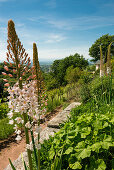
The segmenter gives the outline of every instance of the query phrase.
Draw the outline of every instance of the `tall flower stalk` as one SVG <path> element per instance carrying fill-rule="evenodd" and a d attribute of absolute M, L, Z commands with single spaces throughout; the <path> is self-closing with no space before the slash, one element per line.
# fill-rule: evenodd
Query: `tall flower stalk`
<path fill-rule="evenodd" d="M 26 53 L 24 48 L 23 47 L 23 46 L 20 41 L 16 33 L 15 28 L 14 22 L 11 20 L 9 20 L 8 23 L 8 37 L 7 44 L 8 42 L 7 49 L 8 49 L 7 56 L 7 60 L 12 66 L 12 62 L 15 67 L 15 69 L 13 69 L 13 72 L 16 73 L 18 82 L 18 85 L 21 92 L 23 88 L 23 82 L 22 84 L 23 78 L 23 77 L 26 73 L 27 72 L 29 67 L 31 63 L 30 62 L 30 58 L 28 58 L 28 54 Z M 23 112 L 22 117 L 23 115 L 24 122 L 25 132 L 26 140 L 26 144 L 28 144 L 30 143 L 29 138 L 28 128 L 25 126 L 28 120 L 27 113 L 25 112 Z M 27 149 L 29 165 L 30 169 L 30 170 L 34 169 L 32 167 L 32 165 L 31 150 L 29 149 Z M 11 78 L 11 75 L 10 76 Z"/>
<path fill-rule="evenodd" d="M 40 68 L 38 57 L 38 53 L 36 43 L 33 43 L 33 63 L 34 73 L 36 81 L 36 91 L 38 98 L 38 102 L 40 110 L 41 110 L 41 102 L 42 88 L 42 80 Z M 40 148 L 38 150 L 38 170 L 40 170 Z M 40 146 L 40 131 L 38 134 L 38 145 Z M 40 116 L 41 112 L 39 115 L 38 123 L 38 127 L 40 130 Z"/>
<path fill-rule="evenodd" d="M 108 47 L 107 57 L 107 61 L 106 65 L 107 69 L 107 74 L 110 74 L 111 72 L 111 58 L 110 54 L 111 46 L 114 42 L 111 42 Z"/>
<path fill-rule="evenodd" d="M 100 44 L 100 77 L 104 76 L 104 70 L 103 57 L 102 48 Z"/>
<path fill-rule="evenodd" d="M 111 57 L 110 53 L 111 49 L 111 46 L 114 42 L 111 42 L 108 47 L 107 57 L 107 61 L 106 65 L 107 71 L 106 69 L 108 76 L 109 74 L 109 103 L 110 103 L 112 96 L 112 81 L 111 68 Z M 110 75 L 111 75 L 111 76 L 110 77 Z"/>

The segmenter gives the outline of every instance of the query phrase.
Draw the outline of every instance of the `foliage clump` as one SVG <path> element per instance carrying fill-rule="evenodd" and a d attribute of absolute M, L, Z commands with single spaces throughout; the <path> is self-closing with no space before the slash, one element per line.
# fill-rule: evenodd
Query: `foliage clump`
<path fill-rule="evenodd" d="M 42 146 L 41 155 L 42 169 L 50 169 L 54 167 L 62 169 L 82 169 L 86 170 L 93 169 L 104 169 L 102 170 L 108 169 L 112 170 L 114 168 L 113 165 L 113 155 L 112 157 L 113 151 L 114 142 L 113 139 L 113 127 L 114 123 L 113 118 L 114 120 L 113 114 L 114 108 L 110 105 L 100 105 L 99 109 L 97 109 L 95 103 L 91 104 L 92 101 L 85 104 L 87 105 L 82 105 L 74 109 L 71 113 L 71 117 L 67 123 L 66 122 L 64 126 L 54 137 L 54 138 L 51 137 L 48 142 L 44 140 L 44 144 Z M 44 152 L 45 150 L 45 154 L 43 154 Z"/>

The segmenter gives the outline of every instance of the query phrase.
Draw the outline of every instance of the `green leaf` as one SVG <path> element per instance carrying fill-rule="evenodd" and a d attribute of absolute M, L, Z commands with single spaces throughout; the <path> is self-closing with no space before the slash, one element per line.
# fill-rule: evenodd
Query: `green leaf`
<path fill-rule="evenodd" d="M 71 153 L 73 151 L 73 147 L 69 147 L 65 152 L 64 154 L 68 154 L 67 155 Z"/>
<path fill-rule="evenodd" d="M 106 142 L 111 142 L 112 138 L 112 136 L 108 135 L 109 136 L 105 139 L 103 140 Z"/>
<path fill-rule="evenodd" d="M 67 137 L 66 142 L 66 144 L 71 144 L 71 142 Z"/>
<path fill-rule="evenodd" d="M 79 149 L 85 148 L 85 143 L 86 142 L 83 141 L 79 142 L 75 148 L 78 149 Z"/>
<path fill-rule="evenodd" d="M 9 157 L 9 161 L 11 166 L 13 170 L 17 170 L 16 169 L 12 163 L 12 162 Z"/>
<path fill-rule="evenodd" d="M 96 136 L 98 133 L 98 131 L 96 130 L 92 133 Z"/>
<path fill-rule="evenodd" d="M 86 136 L 90 134 L 91 130 L 91 127 L 86 127 L 82 129 L 81 134 L 81 138 L 86 138 Z"/>
<path fill-rule="evenodd" d="M 91 147 L 92 151 L 97 151 L 95 152 L 99 153 L 99 149 L 101 148 L 101 143 L 99 142 L 94 143 Z"/>
<path fill-rule="evenodd" d="M 96 120 L 94 124 L 93 124 L 95 128 L 95 130 L 102 129 L 102 121 L 98 120 Z"/>
<path fill-rule="evenodd" d="M 53 159 L 54 155 L 55 157 L 55 152 L 56 151 L 53 150 L 49 151 L 49 159 Z"/>
<path fill-rule="evenodd" d="M 113 117 L 110 122 L 113 124 L 114 124 L 114 117 Z"/>
<path fill-rule="evenodd" d="M 91 152 L 90 148 L 86 148 L 84 149 L 83 149 L 77 157 L 78 159 L 82 158 L 83 159 L 87 157 L 90 157 L 91 153 Z"/>
<path fill-rule="evenodd" d="M 73 169 L 81 169 L 82 167 L 80 163 L 81 162 L 76 162 L 73 164 L 69 164 L 69 167 Z"/>
<path fill-rule="evenodd" d="M 106 168 L 105 162 L 101 159 L 96 160 L 96 158 L 94 157 L 90 157 L 90 165 L 87 165 L 85 170 L 105 170 Z"/>
<path fill-rule="evenodd" d="M 98 169 L 96 170 L 105 170 L 106 169 L 106 165 L 104 161 L 102 159 L 98 159 L 96 162 L 98 165 Z"/>
<path fill-rule="evenodd" d="M 111 142 L 102 142 L 102 148 L 105 149 L 109 149 L 109 147 L 113 145 Z"/>
<path fill-rule="evenodd" d="M 109 125 L 106 121 L 103 126 L 103 128 L 107 127 Z"/>
<path fill-rule="evenodd" d="M 72 139 L 76 136 L 68 136 L 68 139 Z"/>

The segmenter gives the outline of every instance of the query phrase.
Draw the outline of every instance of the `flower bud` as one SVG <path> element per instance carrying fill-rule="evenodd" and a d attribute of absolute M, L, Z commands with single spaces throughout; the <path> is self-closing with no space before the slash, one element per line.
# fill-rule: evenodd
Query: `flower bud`
<path fill-rule="evenodd" d="M 4 66 L 4 68 L 7 72 L 8 71 L 8 67 L 6 66 Z"/>
<path fill-rule="evenodd" d="M 16 73 L 16 71 L 17 70 L 13 69 L 13 73 Z"/>
<path fill-rule="evenodd" d="M 6 79 L 2 79 L 6 82 L 8 82 L 8 80 Z"/>
<path fill-rule="evenodd" d="M 13 77 L 12 74 L 7 74 L 10 76 L 8 77 Z"/>
<path fill-rule="evenodd" d="M 2 72 L 3 75 L 8 75 L 4 72 Z"/>
<path fill-rule="evenodd" d="M 9 83 L 4 84 L 5 87 L 8 87 L 9 85 Z"/>
<path fill-rule="evenodd" d="M 19 69 L 21 65 L 19 63 L 18 65 Z"/>

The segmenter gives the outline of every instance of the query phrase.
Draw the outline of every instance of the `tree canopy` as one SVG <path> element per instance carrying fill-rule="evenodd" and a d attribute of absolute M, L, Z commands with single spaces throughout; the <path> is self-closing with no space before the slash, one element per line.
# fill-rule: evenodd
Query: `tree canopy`
<path fill-rule="evenodd" d="M 65 80 L 69 83 L 73 83 L 77 81 L 78 81 L 79 77 L 80 79 L 81 73 L 82 72 L 79 67 L 77 67 L 73 68 L 73 66 L 69 66 L 71 67 L 68 67 L 66 71 Z"/>
<path fill-rule="evenodd" d="M 105 35 L 104 35 L 97 39 L 94 43 L 89 49 L 89 55 L 93 58 L 92 61 L 96 61 L 100 59 L 100 44 L 102 48 L 103 55 L 106 61 L 107 53 L 108 45 L 112 42 L 114 41 L 114 35 L 111 35 L 107 34 Z M 114 55 L 114 46 L 112 43 L 111 54 L 113 57 Z"/>
<path fill-rule="evenodd" d="M 68 67 L 73 66 L 73 68 L 78 67 L 81 69 L 85 68 L 88 64 L 88 62 L 81 54 L 81 56 L 77 53 L 73 55 L 70 55 L 70 56 L 60 60 L 55 60 L 51 68 L 53 73 L 53 77 L 56 77 L 57 83 L 59 85 L 63 85 L 67 84 L 66 80 L 65 79 L 66 71 Z"/>

